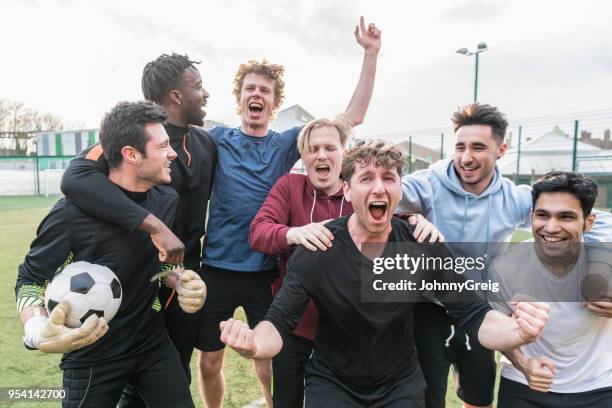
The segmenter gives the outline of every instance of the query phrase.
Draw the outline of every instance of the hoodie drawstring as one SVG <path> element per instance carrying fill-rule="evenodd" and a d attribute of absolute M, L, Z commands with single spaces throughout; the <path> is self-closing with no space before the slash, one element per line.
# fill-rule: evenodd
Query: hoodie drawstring
<path fill-rule="evenodd" d="M 314 195 L 313 202 L 310 214 L 310 222 L 313 223 L 313 215 L 316 202 L 317 195 L 316 190 L 315 188 L 314 191 Z"/>
<path fill-rule="evenodd" d="M 182 147 L 187 157 L 187 166 L 190 166 L 191 164 L 191 155 L 187 147 L 187 134 L 189 133 L 185 133 L 185 134 L 182 141 Z"/>
<path fill-rule="evenodd" d="M 464 210 L 461 227 L 460 233 L 460 237 L 462 237 L 462 241 L 465 234 L 465 226 L 467 218 L 467 212 L 469 203 L 469 199 L 467 195 L 463 197 L 465 197 L 465 203 Z"/>
<path fill-rule="evenodd" d="M 450 347 L 450 342 L 454 336 L 455 334 L 455 330 L 454 325 L 450 325 L 451 332 L 448 338 L 445 339 L 445 347 L 448 348 Z M 465 337 L 466 340 L 465 343 L 467 351 L 471 351 L 472 347 L 471 348 L 469 336 L 466 332 Z"/>
<path fill-rule="evenodd" d="M 316 205 L 317 191 L 318 190 L 314 189 L 313 204 L 310 213 L 310 222 L 313 223 L 313 216 L 315 205 Z M 343 194 L 340 207 L 340 211 L 338 217 L 339 218 L 342 216 L 343 206 L 345 198 Z"/>
<path fill-rule="evenodd" d="M 486 232 L 486 236 L 487 248 L 490 238 L 490 219 L 492 214 L 491 213 L 491 195 L 487 195 L 487 217 Z"/>
<path fill-rule="evenodd" d="M 455 331 L 454 325 L 450 325 L 451 330 L 451 334 L 450 335 L 445 341 L 445 347 L 450 347 L 450 340 L 454 337 Z"/>

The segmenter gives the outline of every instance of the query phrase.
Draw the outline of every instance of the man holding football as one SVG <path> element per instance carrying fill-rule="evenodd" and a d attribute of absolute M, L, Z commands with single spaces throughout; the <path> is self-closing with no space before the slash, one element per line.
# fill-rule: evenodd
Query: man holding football
<path fill-rule="evenodd" d="M 150 407 L 193 407 L 187 379 L 178 355 L 167 334 L 157 296 L 159 284 L 150 280 L 161 268 L 155 247 L 146 233 L 127 231 L 83 211 L 67 198 L 59 200 L 41 223 L 30 249 L 19 269 L 16 290 L 18 310 L 25 330 L 24 343 L 27 348 L 53 353 L 64 353 L 61 363 L 65 393 L 63 407 L 107 407 L 116 405 L 126 384 L 133 384 Z M 166 118 L 165 110 L 149 102 L 121 102 L 102 121 L 100 135 L 102 148 L 110 166 L 109 178 L 130 199 L 146 208 L 168 225 L 174 225 L 177 220 L 178 197 L 175 191 L 159 184 L 170 182 L 170 164 L 176 157 L 162 123 Z M 93 313 L 80 328 L 69 328 L 64 324 L 72 306 L 64 299 L 54 307 L 49 317 L 42 303 L 42 293 L 45 286 L 62 266 L 72 261 L 84 261 L 108 267 L 116 274 L 123 288 L 123 298 L 117 314 L 110 324 Z M 205 301 L 205 285 L 194 271 L 182 271 L 176 284 L 179 304 L 187 313 L 196 313 Z"/>

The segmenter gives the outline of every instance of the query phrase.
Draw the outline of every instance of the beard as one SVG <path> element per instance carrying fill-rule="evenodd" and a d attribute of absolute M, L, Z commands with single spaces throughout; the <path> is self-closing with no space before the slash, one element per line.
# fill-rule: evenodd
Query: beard
<path fill-rule="evenodd" d="M 188 112 L 187 117 L 187 121 L 189 125 L 199 126 L 200 127 L 204 126 L 204 119 L 202 116 L 202 112 L 200 108 L 196 109 L 193 109 Z"/>

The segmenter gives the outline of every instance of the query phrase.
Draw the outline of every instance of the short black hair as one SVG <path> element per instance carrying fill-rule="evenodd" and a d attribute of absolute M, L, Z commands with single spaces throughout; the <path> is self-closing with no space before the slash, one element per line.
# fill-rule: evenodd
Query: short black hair
<path fill-rule="evenodd" d="M 503 142 L 508 125 L 505 115 L 495 107 L 487 104 L 481 104 L 477 102 L 458 108 L 453 114 L 451 120 L 453 124 L 453 128 L 455 132 L 462 126 L 473 125 L 480 125 L 491 126 L 492 134 L 500 144 Z"/>
<path fill-rule="evenodd" d="M 171 90 L 176 89 L 186 69 L 190 67 L 196 69 L 195 64 L 199 64 L 199 61 L 190 60 L 188 56 L 172 53 L 171 55 L 163 54 L 153 61 L 146 64 L 144 68 L 141 82 L 143 94 L 146 100 L 162 104 L 164 99 Z"/>
<path fill-rule="evenodd" d="M 145 124 L 150 123 L 163 123 L 167 117 L 165 110 L 161 107 L 151 102 L 140 101 L 138 102 L 120 102 L 113 107 L 110 112 L 105 115 L 101 123 L 100 132 L 100 141 L 104 155 L 110 167 L 116 167 L 120 165 L 123 159 L 121 151 L 124 146 L 132 146 L 143 154 L 146 154 L 146 144 L 149 138 L 144 129 Z"/>
<path fill-rule="evenodd" d="M 546 174 L 535 182 L 532 188 L 532 205 L 535 209 L 535 204 L 541 193 L 550 192 L 566 192 L 571 194 L 579 200 L 585 218 L 591 213 L 598 191 L 598 185 L 591 179 L 582 175 L 581 173 L 565 171 L 553 171 Z"/>

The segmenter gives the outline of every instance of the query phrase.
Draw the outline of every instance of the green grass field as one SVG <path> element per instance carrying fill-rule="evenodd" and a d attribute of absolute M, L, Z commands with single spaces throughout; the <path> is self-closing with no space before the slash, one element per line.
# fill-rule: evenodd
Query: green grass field
<path fill-rule="evenodd" d="M 58 366 L 60 355 L 48 355 L 35 351 L 27 351 L 22 344 L 23 331 L 16 313 L 14 289 L 18 265 L 22 262 L 31 241 L 35 237 L 37 225 L 59 197 L 0 197 L 0 320 L 1 324 L 0 341 L 2 345 L 0 363 L 0 387 L 61 387 L 61 372 Z M 240 358 L 234 351 L 227 350 L 225 364 L 226 389 L 224 407 L 240 407 L 254 400 L 261 398 L 261 392 L 250 361 Z M 192 371 L 194 379 L 191 388 L 197 406 L 203 406 L 197 388 L 197 359 L 195 355 L 192 361 Z M 455 395 L 452 381 L 449 381 L 449 390 L 447 394 L 447 406 L 451 408 L 460 407 L 461 403 Z M 19 403 L 13 405 L 20 408 L 47 406 L 52 404 L 37 404 Z M 245 320 L 242 311 L 237 310 L 237 317 Z"/>

